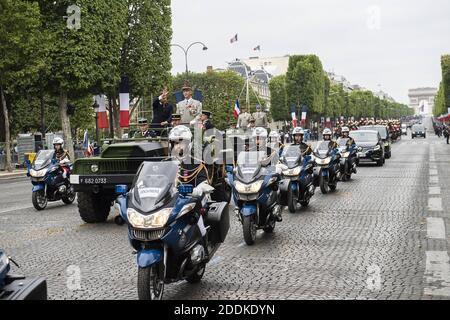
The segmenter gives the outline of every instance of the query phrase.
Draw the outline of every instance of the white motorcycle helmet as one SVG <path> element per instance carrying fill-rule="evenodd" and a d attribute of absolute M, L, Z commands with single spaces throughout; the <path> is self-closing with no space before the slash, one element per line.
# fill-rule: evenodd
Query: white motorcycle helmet
<path fill-rule="evenodd" d="M 350 131 L 348 127 L 342 127 L 341 132 L 342 133 L 350 133 Z"/>
<path fill-rule="evenodd" d="M 281 139 L 279 133 L 276 131 L 271 131 L 268 138 L 268 142 L 271 143 L 280 143 Z"/>
<path fill-rule="evenodd" d="M 301 127 L 297 127 L 293 129 L 292 134 L 293 136 L 298 135 L 304 135 L 304 131 Z"/>
<path fill-rule="evenodd" d="M 252 137 L 255 138 L 257 137 L 266 139 L 268 135 L 268 133 L 266 129 L 261 127 L 256 127 L 252 133 Z"/>
<path fill-rule="evenodd" d="M 54 147 L 56 144 L 62 145 L 61 146 L 62 149 L 64 146 L 64 141 L 63 139 L 59 137 L 55 137 L 53 140 L 53 143 L 52 143 Z"/>
<path fill-rule="evenodd" d="M 183 125 L 179 125 L 171 130 L 169 134 L 169 139 L 171 146 L 171 155 L 175 157 L 180 160 L 184 159 L 190 152 L 192 145 L 192 133 L 189 128 Z"/>
<path fill-rule="evenodd" d="M 323 135 L 330 135 L 331 137 L 332 133 L 331 130 L 329 128 L 325 128 L 322 134 Z"/>

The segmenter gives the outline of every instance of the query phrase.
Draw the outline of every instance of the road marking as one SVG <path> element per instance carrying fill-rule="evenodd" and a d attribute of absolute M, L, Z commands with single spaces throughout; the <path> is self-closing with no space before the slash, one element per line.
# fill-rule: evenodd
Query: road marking
<path fill-rule="evenodd" d="M 429 194 L 432 195 L 440 195 L 441 193 L 440 187 L 432 186 L 430 186 L 429 189 Z"/>
<path fill-rule="evenodd" d="M 245 246 L 246 244 L 247 243 L 243 242 L 238 245 L 237 246 L 238 248 L 241 247 Z"/>
<path fill-rule="evenodd" d="M 428 295 L 437 296 L 450 296 L 450 270 L 449 257 L 447 251 L 426 251 L 426 269 L 425 273 L 426 281 L 426 286 L 424 289 L 424 294 Z"/>
<path fill-rule="evenodd" d="M 442 218 L 438 218 L 428 217 L 427 220 L 427 237 L 431 239 L 446 239 L 446 233 L 444 221 Z"/>
<path fill-rule="evenodd" d="M 439 182 L 439 180 L 438 176 L 430 176 L 430 184 L 438 184 Z"/>
<path fill-rule="evenodd" d="M 29 209 L 33 208 L 33 206 L 31 206 L 27 205 L 29 206 L 14 207 L 2 210 L 0 210 L 0 214 L 7 213 L 15 211 Z"/>
<path fill-rule="evenodd" d="M 428 209 L 431 211 L 443 211 L 442 206 L 442 199 L 440 198 L 429 198 L 428 201 Z"/>
<path fill-rule="evenodd" d="M 438 173 L 437 169 L 431 169 L 430 167 L 429 174 L 431 176 L 438 175 Z"/>

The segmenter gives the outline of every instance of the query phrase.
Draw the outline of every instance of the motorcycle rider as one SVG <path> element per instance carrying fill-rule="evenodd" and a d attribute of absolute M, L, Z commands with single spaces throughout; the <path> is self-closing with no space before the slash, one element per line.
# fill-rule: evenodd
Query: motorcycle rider
<path fill-rule="evenodd" d="M 70 157 L 68 151 L 63 148 L 64 146 L 64 141 L 63 139 L 59 137 L 55 137 L 53 140 L 54 152 L 55 150 L 53 158 L 54 159 L 60 164 L 61 168 L 63 171 L 63 178 L 66 179 L 70 173 L 69 162 L 70 164 Z"/>
<path fill-rule="evenodd" d="M 302 128 L 298 127 L 297 127 L 292 130 L 293 141 L 293 145 L 299 145 L 300 148 L 303 155 L 311 155 L 312 151 L 312 148 L 308 144 L 303 141 L 304 137 L 304 131 Z"/>
<path fill-rule="evenodd" d="M 324 141 L 328 141 L 328 145 L 329 149 L 334 149 L 338 148 L 336 141 L 332 140 L 332 133 L 330 129 L 329 128 L 325 128 L 322 134 L 323 135 L 323 139 Z"/>
<path fill-rule="evenodd" d="M 193 184 L 194 190 L 201 185 L 210 190 L 214 188 L 211 185 L 210 174 L 207 166 L 204 161 L 194 158 L 192 152 L 192 134 L 189 128 L 183 125 L 179 125 L 172 129 L 169 134 L 169 138 L 171 153 L 171 157 L 181 162 L 178 175 L 178 184 Z M 206 233 L 206 229 L 204 225 L 203 217 L 200 215 L 195 219 L 198 219 L 198 225 L 203 237 Z"/>
<path fill-rule="evenodd" d="M 280 151 L 278 153 L 280 157 L 282 153 L 284 148 L 284 144 L 282 143 L 280 134 L 275 130 L 272 130 L 269 135 L 268 140 L 268 144 L 271 149 L 275 151 L 278 150 Z"/>
<path fill-rule="evenodd" d="M 343 127 L 341 133 L 341 138 L 344 139 L 348 139 L 346 144 L 347 148 L 347 152 L 348 151 L 351 149 L 356 149 L 356 144 L 355 140 L 351 137 L 349 136 L 350 130 L 348 127 Z M 349 165 L 353 172 L 356 174 L 356 168 L 353 167 L 353 163 L 355 162 L 356 154 L 351 154 L 350 158 L 349 159 Z"/>

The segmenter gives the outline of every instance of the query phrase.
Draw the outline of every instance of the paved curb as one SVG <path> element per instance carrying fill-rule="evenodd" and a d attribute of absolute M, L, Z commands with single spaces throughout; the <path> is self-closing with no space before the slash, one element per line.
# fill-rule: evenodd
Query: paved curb
<path fill-rule="evenodd" d="M 0 173 L 0 180 L 4 180 L 14 178 L 26 177 L 26 171 L 19 171 L 21 172 L 4 173 Z"/>

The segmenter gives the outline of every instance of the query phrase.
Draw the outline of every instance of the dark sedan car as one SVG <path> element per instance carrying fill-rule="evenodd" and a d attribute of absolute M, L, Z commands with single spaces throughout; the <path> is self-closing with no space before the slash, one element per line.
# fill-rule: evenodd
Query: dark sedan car
<path fill-rule="evenodd" d="M 416 138 L 417 137 L 421 137 L 426 138 L 426 128 L 421 124 L 414 124 L 411 129 L 412 135 L 412 139 Z"/>
<path fill-rule="evenodd" d="M 385 157 L 386 159 L 390 159 L 392 155 L 391 147 L 392 143 L 392 140 L 390 136 L 388 127 L 383 125 L 374 125 L 370 126 L 363 126 L 358 129 L 363 130 L 373 130 L 378 131 L 380 135 L 383 142 L 384 149 L 385 153 Z"/>
<path fill-rule="evenodd" d="M 378 131 L 372 130 L 360 130 L 356 131 L 351 131 L 350 135 L 355 141 L 357 148 L 358 153 L 357 154 L 358 158 L 357 163 L 358 164 L 362 162 L 376 162 L 378 166 L 383 166 L 385 162 L 385 153 L 384 144 L 382 139 Z"/>

